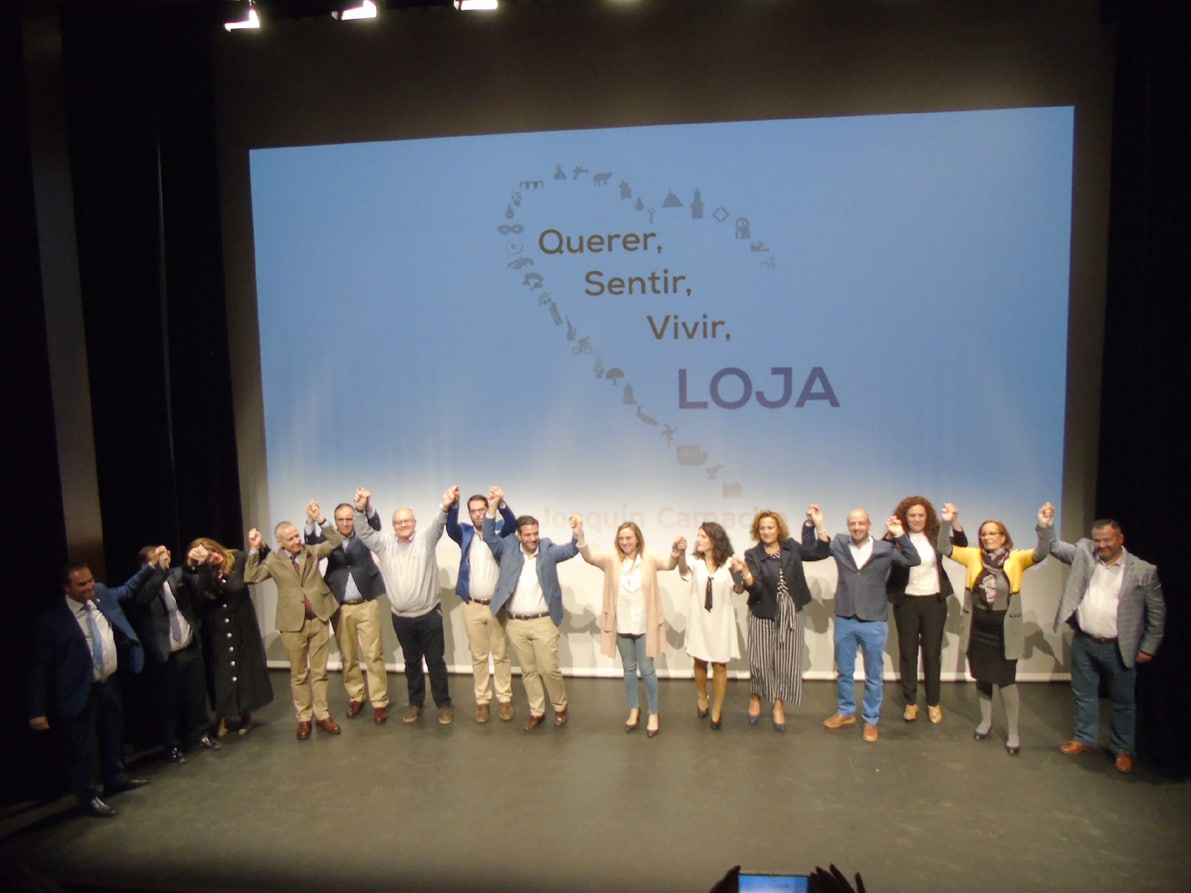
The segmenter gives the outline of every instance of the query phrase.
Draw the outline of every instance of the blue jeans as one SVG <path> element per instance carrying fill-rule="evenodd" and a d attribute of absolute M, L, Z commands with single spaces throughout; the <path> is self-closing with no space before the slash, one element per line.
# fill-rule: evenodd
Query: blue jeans
<path fill-rule="evenodd" d="M 1075 740 L 1088 746 L 1096 746 L 1099 732 L 1099 680 L 1105 678 L 1112 706 L 1110 740 L 1110 746 L 1114 753 L 1134 754 L 1135 702 L 1135 688 L 1136 668 L 1125 668 L 1116 643 L 1098 644 L 1088 636 L 1077 632 L 1072 642 L 1071 661 L 1071 681 L 1075 704 Z"/>
<path fill-rule="evenodd" d="M 630 636 L 617 634 L 617 644 L 624 667 L 624 679 L 629 709 L 639 709 L 639 703 L 637 675 L 638 667 L 646 689 L 649 714 L 658 714 L 658 686 L 653 659 L 646 655 L 646 637 L 642 635 Z"/>
<path fill-rule="evenodd" d="M 883 658 L 888 629 L 887 621 L 863 621 L 835 616 L 834 639 L 837 665 L 839 674 L 837 683 L 838 711 L 841 715 L 853 715 L 856 711 L 856 705 L 853 678 L 857 651 L 862 648 L 865 668 L 865 684 L 862 717 L 865 723 L 878 724 L 883 692 Z"/>

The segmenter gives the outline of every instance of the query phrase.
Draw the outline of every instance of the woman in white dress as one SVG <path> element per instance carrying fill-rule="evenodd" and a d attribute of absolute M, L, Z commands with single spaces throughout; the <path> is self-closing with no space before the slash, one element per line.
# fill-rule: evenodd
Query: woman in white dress
<path fill-rule="evenodd" d="M 690 567 L 691 591 L 686 634 L 685 649 L 693 660 L 698 699 L 697 711 L 700 718 L 710 717 L 710 729 L 719 730 L 722 722 L 722 709 L 727 686 L 726 666 L 729 661 L 740 657 L 735 609 L 730 595 L 743 592 L 738 560 L 736 570 L 732 566 L 733 548 L 724 528 L 716 522 L 705 522 L 698 530 L 695 542 L 694 560 Z M 710 664 L 711 669 L 712 689 L 710 702 L 707 687 Z"/>

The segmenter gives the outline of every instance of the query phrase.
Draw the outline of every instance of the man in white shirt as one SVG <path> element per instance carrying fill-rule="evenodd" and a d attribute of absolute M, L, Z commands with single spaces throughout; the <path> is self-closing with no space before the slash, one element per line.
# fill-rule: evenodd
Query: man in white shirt
<path fill-rule="evenodd" d="M 1134 752 L 1136 666 L 1151 661 L 1163 637 L 1165 609 L 1157 568 L 1125 551 L 1123 531 L 1116 520 L 1103 519 L 1093 522 L 1091 538 L 1073 544 L 1056 540 L 1050 554 L 1072 567 L 1054 623 L 1056 633 L 1064 621 L 1075 630 L 1071 648 L 1072 689 L 1076 708 L 1074 737 L 1059 748 L 1071 756 L 1096 747 L 1099 730 L 1099 683 L 1105 680 L 1112 704 L 1110 745 L 1115 755 L 1115 767 L 1122 772 L 1132 772 Z"/>

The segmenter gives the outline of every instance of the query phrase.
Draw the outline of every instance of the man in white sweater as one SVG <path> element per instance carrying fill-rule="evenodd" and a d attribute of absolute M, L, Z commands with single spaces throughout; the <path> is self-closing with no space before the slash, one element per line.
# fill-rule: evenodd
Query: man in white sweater
<path fill-rule="evenodd" d="M 372 529 L 367 518 L 375 514 L 369 489 L 359 488 L 355 498 L 355 529 L 362 543 L 375 555 L 385 581 L 395 631 L 403 652 L 409 700 L 402 717 L 404 723 L 414 723 L 420 718 L 425 698 L 424 657 L 429 673 L 432 696 L 438 709 L 438 722 L 443 725 L 452 724 L 454 716 L 448 685 L 442 612 L 437 583 L 436 546 L 445 529 L 448 508 L 458 497 L 457 486 L 445 490 L 440 508 L 429 529 L 419 534 L 413 511 L 407 507 L 395 511 L 392 520 L 394 534 L 390 536 Z"/>

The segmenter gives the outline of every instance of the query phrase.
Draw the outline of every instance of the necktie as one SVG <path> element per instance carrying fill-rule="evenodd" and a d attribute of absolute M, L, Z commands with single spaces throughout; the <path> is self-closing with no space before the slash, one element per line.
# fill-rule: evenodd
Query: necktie
<path fill-rule="evenodd" d="M 85 606 L 91 642 L 91 649 L 94 673 L 98 676 L 103 672 L 103 646 L 99 626 L 96 619 L 94 606 L 89 600 Z"/>
<path fill-rule="evenodd" d="M 709 576 L 706 584 L 705 595 L 704 608 L 706 612 L 711 612 L 713 607 L 713 579 Z"/>
<path fill-rule="evenodd" d="M 179 612 L 177 602 L 167 581 L 162 583 L 162 596 L 169 620 L 171 640 L 175 642 L 182 642 L 182 632 Z"/>
<path fill-rule="evenodd" d="M 303 599 L 306 619 L 314 619 L 316 615 L 309 599 L 303 591 Z M 295 571 L 301 581 L 301 569 L 299 555 L 291 554 L 291 558 Z"/>

